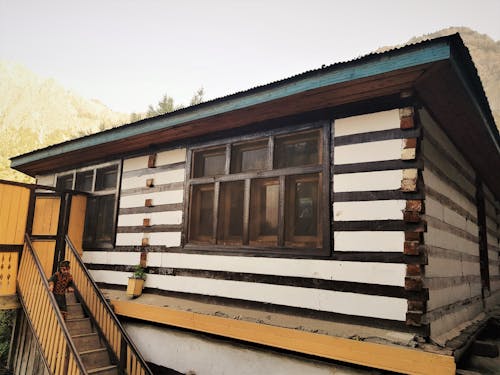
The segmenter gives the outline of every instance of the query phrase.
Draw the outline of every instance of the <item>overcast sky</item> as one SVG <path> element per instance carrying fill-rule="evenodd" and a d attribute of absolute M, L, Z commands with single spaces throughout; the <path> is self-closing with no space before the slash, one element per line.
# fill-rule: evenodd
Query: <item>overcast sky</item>
<path fill-rule="evenodd" d="M 0 59 L 20 63 L 41 76 L 53 78 L 65 87 L 85 97 L 98 99 L 112 109 L 123 112 L 144 111 L 149 104 L 155 104 L 166 92 L 179 103 L 187 104 L 193 93 L 200 87 L 204 87 L 207 99 L 223 96 L 336 62 L 348 60 L 370 52 L 382 46 L 403 43 L 412 37 L 433 32 L 451 26 L 466 26 L 500 41 L 500 0 L 390 0 L 347 0 L 343 1 L 311 0 L 251 0 L 247 1 L 229 0 L 172 1 L 162 0 L 0 0 Z"/>

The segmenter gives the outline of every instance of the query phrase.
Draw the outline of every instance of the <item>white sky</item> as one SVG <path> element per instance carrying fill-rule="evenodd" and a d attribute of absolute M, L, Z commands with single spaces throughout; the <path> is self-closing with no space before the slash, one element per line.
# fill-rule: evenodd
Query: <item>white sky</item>
<path fill-rule="evenodd" d="M 500 0 L 347 0 L 343 1 L 311 0 L 247 0 L 184 0 L 180 1 L 154 0 L 0 0 L 0 59 L 20 63 L 43 77 L 51 77 L 67 88 L 85 97 L 98 99 L 112 109 L 123 112 L 144 111 L 149 104 L 156 104 L 165 92 L 179 103 L 187 104 L 195 91 L 201 86 L 205 87 L 206 99 L 216 98 L 336 62 L 348 60 L 370 52 L 381 46 L 403 43 L 410 38 L 451 26 L 466 26 L 500 40 Z"/>

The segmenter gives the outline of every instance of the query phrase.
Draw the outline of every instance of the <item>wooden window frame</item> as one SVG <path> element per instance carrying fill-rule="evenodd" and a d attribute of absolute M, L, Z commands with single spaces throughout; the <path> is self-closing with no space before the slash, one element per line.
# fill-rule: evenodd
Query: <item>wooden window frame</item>
<path fill-rule="evenodd" d="M 296 126 L 284 127 L 255 134 L 199 144 L 188 149 L 186 175 L 184 214 L 184 233 L 182 246 L 188 250 L 236 254 L 273 256 L 282 257 L 330 257 L 332 252 L 331 217 L 332 213 L 331 198 L 330 144 L 331 140 L 331 121 L 320 121 Z M 315 242 L 309 238 L 286 238 L 287 231 L 285 222 L 287 193 L 287 181 L 299 176 L 304 179 L 311 175 L 318 183 L 317 221 L 318 231 Z M 265 236 L 259 239 L 249 238 L 255 224 L 251 222 L 251 187 L 253 182 L 260 179 L 275 180 L 279 184 L 278 223 L 278 233 L 276 239 Z M 318 130 L 318 164 L 273 169 L 275 164 L 274 156 L 275 142 L 278 137 L 293 136 L 302 132 L 309 132 Z M 243 233 L 240 241 L 222 241 L 220 235 L 219 211 L 220 207 L 221 183 L 240 181 L 244 182 L 243 205 Z M 213 229 L 211 239 L 200 240 L 192 236 L 191 218 L 197 209 L 193 205 L 192 197 L 194 186 L 208 184 L 214 185 L 213 220 Z M 250 147 L 261 142 L 267 142 L 267 158 L 264 170 L 230 173 L 235 170 L 231 166 L 233 148 L 245 149 L 246 145 Z M 216 149 L 220 150 L 225 147 L 225 173 L 214 176 L 195 176 L 195 155 Z"/>
<path fill-rule="evenodd" d="M 57 174 L 55 180 L 56 187 L 58 178 L 72 175 L 73 179 L 72 189 L 76 190 L 76 177 L 79 173 L 92 171 L 93 173 L 91 191 L 85 191 L 88 193 L 86 214 L 84 226 L 84 237 L 83 248 L 88 250 L 113 249 L 116 241 L 116 230 L 118 214 L 118 206 L 120 189 L 120 185 L 122 169 L 122 165 L 121 161 L 114 161 L 80 168 L 69 171 L 62 172 Z M 96 222 L 89 225 L 94 227 L 93 241 L 88 241 L 84 239 L 88 233 L 87 224 L 88 226 L 88 209 L 90 206 L 92 200 L 100 201 L 105 196 L 114 196 L 114 205 L 112 217 L 112 223 L 111 227 L 110 240 L 102 241 L 97 241 L 95 237 Z M 117 168 L 116 184 L 114 188 L 100 190 L 96 190 L 97 180 L 96 182 L 97 170 L 110 168 L 114 166 Z"/>

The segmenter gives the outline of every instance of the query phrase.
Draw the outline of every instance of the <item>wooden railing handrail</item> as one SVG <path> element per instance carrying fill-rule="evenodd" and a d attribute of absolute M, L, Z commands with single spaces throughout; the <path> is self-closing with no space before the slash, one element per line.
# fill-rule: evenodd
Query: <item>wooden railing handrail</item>
<path fill-rule="evenodd" d="M 57 321 L 60 328 L 63 333 L 67 347 L 68 347 L 73 355 L 74 360 L 79 371 L 84 375 L 88 374 L 80 356 L 72 340 L 54 296 L 52 292 L 50 291 L 48 282 L 39 259 L 34 249 L 28 234 L 25 234 L 25 240 L 27 252 L 29 254 L 23 254 L 23 256 L 30 255 L 33 259 L 44 290 L 47 294 L 53 310 L 56 316 Z M 34 328 L 28 312 L 30 307 L 26 306 L 23 293 L 19 284 L 19 278 L 17 282 L 20 293 L 22 303 L 29 321 L 32 328 Z M 43 349 L 40 342 L 36 331 L 34 331 L 37 341 Z M 44 354 L 44 360 L 47 365 L 48 363 Z"/>
<path fill-rule="evenodd" d="M 68 235 L 65 238 L 67 247 L 71 252 L 73 257 L 79 265 L 83 272 L 87 280 L 90 284 L 95 294 L 109 316 L 118 329 L 121 336 L 121 342 L 124 342 L 137 358 L 143 370 L 141 373 L 151 375 L 153 374 L 147 365 L 146 362 L 118 319 L 113 310 L 92 277 Z M 122 348 L 119 353 L 115 353 L 122 363 L 123 358 L 120 358 L 129 351 Z M 97 324 L 101 325 L 97 316 L 96 318 Z"/>

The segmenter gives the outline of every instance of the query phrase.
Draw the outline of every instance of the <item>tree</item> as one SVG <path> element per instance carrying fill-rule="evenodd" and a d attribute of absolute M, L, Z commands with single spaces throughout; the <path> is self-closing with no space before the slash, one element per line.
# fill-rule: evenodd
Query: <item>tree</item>
<path fill-rule="evenodd" d="M 200 87 L 195 93 L 192 98 L 190 102 L 190 106 L 195 105 L 202 103 L 204 100 L 204 88 L 202 87 Z"/>

